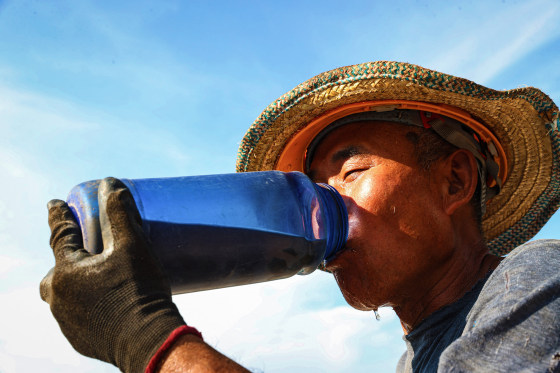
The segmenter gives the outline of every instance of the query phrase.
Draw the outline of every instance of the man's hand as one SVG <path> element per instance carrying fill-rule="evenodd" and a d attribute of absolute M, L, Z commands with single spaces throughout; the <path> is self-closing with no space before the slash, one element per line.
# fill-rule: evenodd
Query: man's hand
<path fill-rule="evenodd" d="M 99 187 L 100 224 L 102 232 L 103 250 L 100 254 L 92 255 L 83 249 L 81 230 L 65 202 L 58 200 L 50 201 L 48 205 L 51 234 L 50 244 L 54 252 L 56 265 L 43 280 L 40 287 L 42 299 L 47 302 L 63 333 L 75 349 L 82 354 L 114 364 L 126 372 L 143 372 L 153 356 L 173 332 L 186 325 L 171 298 L 170 287 L 158 261 L 151 251 L 141 226 L 141 219 L 130 192 L 119 180 L 109 178 L 102 181 Z"/>

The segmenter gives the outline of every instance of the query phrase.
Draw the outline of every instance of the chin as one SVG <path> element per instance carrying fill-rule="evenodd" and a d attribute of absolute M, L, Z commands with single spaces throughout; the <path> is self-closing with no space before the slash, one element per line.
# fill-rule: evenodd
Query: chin
<path fill-rule="evenodd" d="M 359 295 L 345 287 L 343 282 L 341 285 L 337 278 L 337 282 L 342 293 L 347 303 L 352 307 L 358 310 L 365 311 L 370 311 L 378 308 L 378 306 L 374 304 L 371 300 Z"/>
<path fill-rule="evenodd" d="M 355 309 L 363 311 L 370 311 L 379 307 L 375 306 L 368 304 L 364 303 L 364 300 L 356 297 L 352 295 L 348 294 L 343 291 L 343 295 L 346 301 L 349 305 Z"/>
<path fill-rule="evenodd" d="M 378 309 L 378 305 L 371 296 L 371 290 L 360 278 L 361 276 L 356 273 L 356 263 L 351 261 L 357 259 L 356 256 L 352 256 L 350 250 L 345 250 L 327 264 L 326 269 L 333 274 L 339 288 L 347 303 L 352 307 L 358 310 L 367 311 Z M 354 268 L 354 270 L 348 270 L 348 268 Z"/>
<path fill-rule="evenodd" d="M 348 302 L 349 305 L 353 308 L 360 311 L 372 311 L 378 309 L 377 307 L 373 307 L 364 305 L 362 304 L 352 303 Z"/>

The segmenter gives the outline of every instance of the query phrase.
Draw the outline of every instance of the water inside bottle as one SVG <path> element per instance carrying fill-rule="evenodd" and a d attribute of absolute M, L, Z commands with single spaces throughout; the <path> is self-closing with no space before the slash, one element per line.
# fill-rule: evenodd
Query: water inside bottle
<path fill-rule="evenodd" d="M 302 237 L 283 233 L 262 231 L 242 228 L 191 224 L 179 224 L 145 221 L 149 227 L 149 235 L 152 242 L 159 242 L 160 250 L 156 253 L 167 272 L 174 294 L 213 289 L 267 281 L 289 277 L 309 267 L 307 271 L 312 272 L 322 259 L 325 248 L 325 240 L 316 240 L 310 241 Z"/>

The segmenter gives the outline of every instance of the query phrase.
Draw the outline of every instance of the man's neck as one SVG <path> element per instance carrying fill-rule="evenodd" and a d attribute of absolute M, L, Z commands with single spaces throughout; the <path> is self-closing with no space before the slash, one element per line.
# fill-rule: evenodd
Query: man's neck
<path fill-rule="evenodd" d="M 439 274 L 433 274 L 436 279 L 430 287 L 416 297 L 408 299 L 399 305 L 394 307 L 395 311 L 399 317 L 406 335 L 423 320 L 436 311 L 458 300 L 474 287 L 477 282 L 485 277 L 487 273 L 497 267 L 502 258 L 488 253 L 485 245 L 480 245 L 473 252 L 472 248 L 465 257 L 453 258 L 446 267 L 441 270 Z"/>

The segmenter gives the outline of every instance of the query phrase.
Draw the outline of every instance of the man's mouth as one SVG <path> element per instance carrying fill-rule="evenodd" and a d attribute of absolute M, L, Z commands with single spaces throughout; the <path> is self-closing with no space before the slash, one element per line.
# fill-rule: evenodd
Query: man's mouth
<path fill-rule="evenodd" d="M 338 259 L 343 253 L 352 249 L 347 246 L 345 246 L 333 255 L 328 261 L 326 260 L 323 261 L 320 266 L 320 269 L 330 272 L 332 272 L 336 267 L 336 262 Z M 331 267 L 330 269 L 328 268 Z"/>

